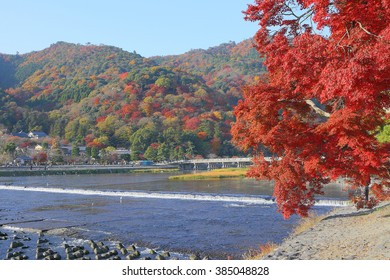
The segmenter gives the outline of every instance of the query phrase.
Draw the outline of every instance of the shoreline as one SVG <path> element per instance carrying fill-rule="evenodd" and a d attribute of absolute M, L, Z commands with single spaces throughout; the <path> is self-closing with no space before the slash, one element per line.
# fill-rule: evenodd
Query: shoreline
<path fill-rule="evenodd" d="M 323 218 L 315 225 L 296 235 L 293 234 L 276 247 L 273 251 L 265 255 L 262 259 L 265 260 L 390 260 L 390 241 L 389 237 L 390 229 L 390 202 L 386 201 L 381 203 L 373 209 L 357 210 L 352 206 L 335 209 Z"/>
<path fill-rule="evenodd" d="M 0 177 L 34 176 L 57 175 L 73 175 L 96 174 L 103 174 L 138 173 L 152 173 L 171 172 L 175 172 L 179 170 L 178 167 L 170 165 L 146 166 L 135 166 L 137 167 L 128 166 L 108 165 L 110 166 L 98 165 L 94 166 L 94 165 L 89 166 L 81 165 L 80 166 L 74 165 L 67 166 L 53 166 L 45 168 L 44 166 L 40 167 L 34 167 L 31 171 L 29 167 L 5 168 L 0 168 Z"/>
<path fill-rule="evenodd" d="M 74 237 L 70 237 L 73 235 L 79 235 L 76 228 L 71 227 L 67 228 L 37 229 L 21 228 L 10 226 L 0 226 L 0 260 L 196 260 L 202 258 L 196 254 L 185 254 L 167 251 L 160 248 L 151 248 L 139 246 L 135 243 L 129 244 L 124 244 L 119 241 L 106 239 L 102 240 L 96 240 Z M 203 258 L 209 259 L 207 256 Z"/>

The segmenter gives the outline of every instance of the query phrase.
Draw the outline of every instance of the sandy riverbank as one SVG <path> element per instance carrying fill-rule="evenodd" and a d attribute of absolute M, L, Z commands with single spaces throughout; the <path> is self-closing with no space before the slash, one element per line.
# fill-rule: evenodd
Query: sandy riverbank
<path fill-rule="evenodd" d="M 248 170 L 248 168 L 224 168 L 222 169 L 217 169 L 198 173 L 184 174 L 171 176 L 170 175 L 169 180 L 204 180 L 225 179 L 236 179 L 245 178 L 245 176 Z"/>
<path fill-rule="evenodd" d="M 263 258 L 271 261 L 279 259 L 286 260 L 300 259 L 309 260 L 339 260 L 346 259 L 351 260 L 355 259 L 362 260 L 390 260 L 390 201 L 382 204 L 372 210 L 357 211 L 354 207 L 344 207 L 333 211 L 313 227 L 295 236 L 292 236 L 287 239 L 276 249 L 272 252 Z"/>

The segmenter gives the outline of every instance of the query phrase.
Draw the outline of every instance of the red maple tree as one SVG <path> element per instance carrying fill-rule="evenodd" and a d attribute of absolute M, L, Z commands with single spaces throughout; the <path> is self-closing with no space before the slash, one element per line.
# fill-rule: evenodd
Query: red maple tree
<path fill-rule="evenodd" d="M 260 28 L 254 38 L 257 51 L 266 58 L 265 62 L 268 72 L 256 84 L 247 86 L 244 90 L 244 98 L 235 108 L 236 121 L 232 128 L 233 139 L 238 146 L 245 150 L 252 150 L 254 154 L 254 166 L 247 174 L 253 178 L 275 180 L 274 196 L 285 219 L 296 213 L 305 217 L 314 202 L 314 195 L 323 193 L 322 189 L 325 184 L 339 177 L 348 178 L 350 187 L 367 186 L 372 178 L 381 179 L 385 188 L 389 188 L 389 143 L 379 144 L 374 135 L 389 117 L 390 95 L 390 0 L 362 0 L 350 1 L 328 0 L 256 0 L 245 12 L 247 20 L 259 22 Z M 264 151 L 272 155 L 272 160 L 265 160 Z"/>

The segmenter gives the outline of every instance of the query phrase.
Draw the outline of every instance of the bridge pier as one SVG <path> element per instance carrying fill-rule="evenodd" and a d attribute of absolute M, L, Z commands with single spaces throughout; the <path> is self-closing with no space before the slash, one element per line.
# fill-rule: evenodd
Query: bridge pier
<path fill-rule="evenodd" d="M 233 163 L 229 162 L 222 162 L 222 168 L 229 168 L 233 166 Z"/>
<path fill-rule="evenodd" d="M 218 164 L 216 163 L 208 162 L 207 165 L 207 170 L 211 170 L 216 169 L 218 168 Z"/>

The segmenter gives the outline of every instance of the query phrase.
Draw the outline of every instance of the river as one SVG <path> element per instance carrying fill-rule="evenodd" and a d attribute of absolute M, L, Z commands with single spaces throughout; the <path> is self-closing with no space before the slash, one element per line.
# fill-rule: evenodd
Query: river
<path fill-rule="evenodd" d="M 272 183 L 264 181 L 260 182 L 248 179 L 187 181 L 171 181 L 167 179 L 173 173 L 145 174 L 132 174 L 71 175 L 16 177 L 0 177 L 0 224 L 37 219 L 60 221 L 77 229 L 78 238 L 106 240 L 116 240 L 128 244 L 135 243 L 141 246 L 167 250 L 180 253 L 197 253 L 220 259 L 230 257 L 239 258 L 250 249 L 269 242 L 279 243 L 286 238 L 298 221 L 298 217 L 294 216 L 288 220 L 284 220 L 272 199 Z M 313 210 L 321 214 L 340 204 L 339 200 L 347 199 L 340 184 L 330 184 L 325 195 Z"/>

